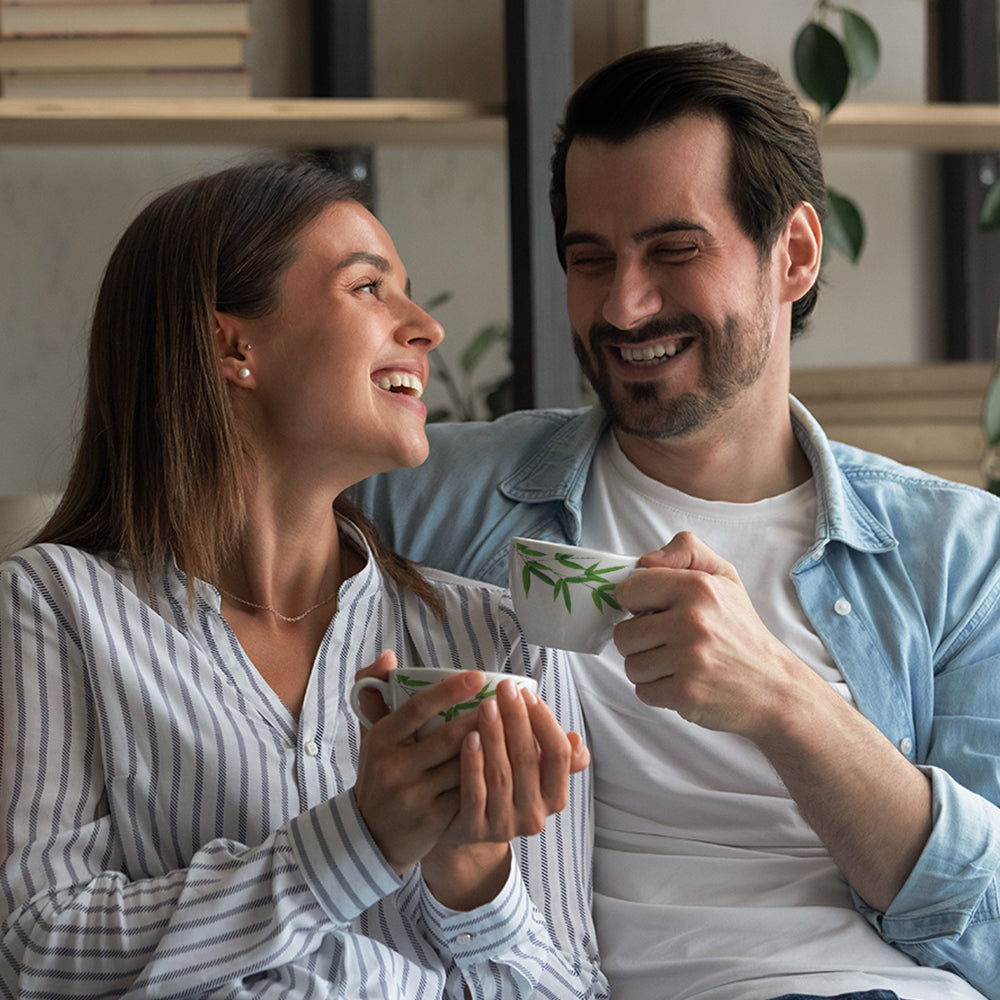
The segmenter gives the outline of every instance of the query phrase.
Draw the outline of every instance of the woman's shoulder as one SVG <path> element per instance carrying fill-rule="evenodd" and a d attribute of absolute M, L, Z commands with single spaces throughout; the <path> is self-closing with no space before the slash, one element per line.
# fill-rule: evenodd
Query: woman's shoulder
<path fill-rule="evenodd" d="M 18 586 L 39 592 L 50 601 L 60 604 L 60 596 L 75 595 L 73 600 L 79 600 L 83 594 L 94 595 L 124 586 L 134 590 L 134 575 L 129 566 L 107 554 L 94 553 L 72 546 L 49 542 L 44 542 L 15 551 L 0 562 L 0 578 L 4 579 L 6 585 Z"/>
<path fill-rule="evenodd" d="M 436 568 L 420 565 L 419 570 L 422 576 L 430 582 L 441 599 L 447 614 L 474 603 L 480 604 L 494 613 L 501 613 L 508 616 L 513 614 L 509 591 L 503 587 Z"/>

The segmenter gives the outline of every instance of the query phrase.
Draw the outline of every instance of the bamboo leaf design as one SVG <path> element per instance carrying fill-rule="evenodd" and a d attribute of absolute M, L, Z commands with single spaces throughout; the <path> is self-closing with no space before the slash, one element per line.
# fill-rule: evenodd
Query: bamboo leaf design
<path fill-rule="evenodd" d="M 534 580 L 540 580 L 552 589 L 554 603 L 561 597 L 568 613 L 572 614 L 572 587 L 584 587 L 590 591 L 593 602 L 602 613 L 606 610 L 623 611 L 613 594 L 617 583 L 607 580 L 607 575 L 627 568 L 627 564 L 602 566 L 600 561 L 584 566 L 569 553 L 557 552 L 550 556 L 522 543 L 515 543 L 517 552 L 527 558 L 522 567 L 522 583 L 525 594 L 529 593 L 530 584 Z M 573 571 L 568 575 L 565 570 Z"/>
<path fill-rule="evenodd" d="M 397 670 L 395 675 L 398 681 L 402 686 L 416 688 L 431 686 L 432 682 L 416 679 Z"/>
<path fill-rule="evenodd" d="M 488 681 L 476 694 L 472 700 L 459 703 L 437 713 L 447 722 L 451 721 L 458 716 L 464 711 L 476 708 L 483 701 L 496 695 L 497 691 L 496 687 L 492 686 Z"/>

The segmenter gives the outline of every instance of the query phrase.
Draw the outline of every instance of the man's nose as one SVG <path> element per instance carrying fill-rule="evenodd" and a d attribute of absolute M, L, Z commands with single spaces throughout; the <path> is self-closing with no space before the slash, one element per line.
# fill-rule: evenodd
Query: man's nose
<path fill-rule="evenodd" d="M 640 325 L 660 313 L 663 307 L 663 296 L 647 270 L 640 262 L 619 264 L 603 307 L 603 317 L 605 321 L 622 330 L 628 330 Z"/>

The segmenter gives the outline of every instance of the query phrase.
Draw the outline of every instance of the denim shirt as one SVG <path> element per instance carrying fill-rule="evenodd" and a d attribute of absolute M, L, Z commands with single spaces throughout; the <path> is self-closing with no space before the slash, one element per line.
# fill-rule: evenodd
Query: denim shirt
<path fill-rule="evenodd" d="M 885 458 L 828 439 L 809 413 L 794 397 L 790 401 L 794 430 L 811 465 L 819 501 L 815 538 L 791 574 L 804 611 L 835 660 L 860 709 L 906 757 L 932 777 L 933 831 L 913 871 L 886 912 L 872 910 L 855 894 L 855 905 L 882 937 L 923 964 L 958 972 L 992 1000 L 1000 1000 L 1000 607 L 1000 500 L 982 490 L 933 477 Z M 509 541 L 515 535 L 579 541 L 583 490 L 597 443 L 607 424 L 602 410 L 516 412 L 491 423 L 431 425 L 430 459 L 422 466 L 369 479 L 354 494 L 392 547 L 417 561 L 504 585 Z"/>

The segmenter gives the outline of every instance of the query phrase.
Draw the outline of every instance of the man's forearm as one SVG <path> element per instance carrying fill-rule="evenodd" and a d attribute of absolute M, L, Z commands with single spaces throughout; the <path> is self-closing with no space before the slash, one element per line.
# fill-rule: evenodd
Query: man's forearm
<path fill-rule="evenodd" d="M 929 837 L 932 824 L 930 779 L 910 762 L 863 715 L 817 678 L 815 696 L 825 702 L 822 706 L 813 704 L 808 714 L 791 711 L 781 730 L 756 741 L 790 792 L 807 822 L 813 827 L 855 891 L 872 907 L 885 912 L 912 870 Z"/>

